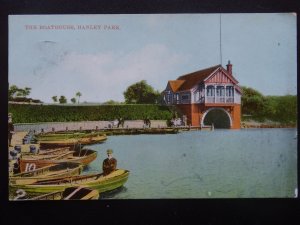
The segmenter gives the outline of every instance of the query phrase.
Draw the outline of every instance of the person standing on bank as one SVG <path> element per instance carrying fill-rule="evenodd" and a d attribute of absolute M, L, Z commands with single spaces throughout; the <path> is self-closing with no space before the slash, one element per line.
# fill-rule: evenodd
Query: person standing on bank
<path fill-rule="evenodd" d="M 116 170 L 117 165 L 117 161 L 114 157 L 113 159 L 113 151 L 112 149 L 108 149 L 107 151 L 107 155 L 108 157 L 103 161 L 103 165 L 102 167 L 103 171 L 103 175 L 105 176 Z"/>
<path fill-rule="evenodd" d="M 9 147 L 12 147 L 11 143 L 13 132 L 14 134 L 14 127 L 12 121 L 12 115 L 10 112 L 8 115 L 8 143 Z"/>

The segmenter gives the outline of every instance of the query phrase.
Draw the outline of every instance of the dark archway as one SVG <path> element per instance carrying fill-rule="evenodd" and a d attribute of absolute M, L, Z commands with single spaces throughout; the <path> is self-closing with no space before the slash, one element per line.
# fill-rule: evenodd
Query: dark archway
<path fill-rule="evenodd" d="M 228 114 L 222 109 L 215 108 L 210 110 L 209 110 L 207 114 L 205 116 L 203 122 L 204 125 L 214 125 L 214 128 L 225 129 L 230 129 L 230 119 Z"/>

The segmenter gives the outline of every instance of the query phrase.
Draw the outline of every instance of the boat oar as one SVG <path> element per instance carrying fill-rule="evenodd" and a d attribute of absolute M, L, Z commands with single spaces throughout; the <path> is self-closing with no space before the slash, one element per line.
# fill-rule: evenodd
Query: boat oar
<path fill-rule="evenodd" d="M 73 196 L 84 187 L 79 186 L 77 189 L 76 189 L 70 194 L 66 197 L 65 196 L 64 200 L 68 200 Z"/>

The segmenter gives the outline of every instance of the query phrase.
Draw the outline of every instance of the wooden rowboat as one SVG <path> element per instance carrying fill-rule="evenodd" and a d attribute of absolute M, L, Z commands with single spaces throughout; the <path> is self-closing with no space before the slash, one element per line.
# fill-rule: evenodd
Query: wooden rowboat
<path fill-rule="evenodd" d="M 54 148 L 39 150 L 38 153 L 22 152 L 22 156 L 33 155 L 57 155 L 65 153 L 71 150 L 70 149 L 69 147 L 61 147 L 63 148 L 58 148 L 52 149 Z"/>
<path fill-rule="evenodd" d="M 68 162 L 65 162 L 54 165 L 51 165 L 47 166 L 27 172 L 19 173 L 9 177 L 9 180 L 10 184 L 15 184 L 20 185 L 31 184 L 40 181 L 44 181 L 49 180 L 66 178 L 67 177 L 79 175 L 82 171 L 83 167 L 82 165 L 78 163 Z"/>
<path fill-rule="evenodd" d="M 51 155 L 45 154 L 28 154 L 22 155 L 22 159 L 25 160 L 43 160 L 58 159 L 67 158 L 72 155 L 73 155 L 74 151 L 66 150 L 68 151 L 63 151 L 62 153 L 56 154 L 49 154 Z"/>
<path fill-rule="evenodd" d="M 35 140 L 39 141 L 48 140 L 63 140 L 73 138 L 77 139 L 87 137 L 104 136 L 106 135 L 102 132 L 79 132 L 69 131 L 66 131 L 62 132 L 51 132 L 40 134 L 34 136 Z"/>
<path fill-rule="evenodd" d="M 94 136 L 92 137 L 83 137 L 78 140 L 78 143 L 82 145 L 89 145 L 103 142 L 103 141 L 107 140 L 107 137 L 105 136 Z"/>
<path fill-rule="evenodd" d="M 101 194 L 101 193 L 109 191 L 114 190 L 124 185 L 127 180 L 129 175 L 129 170 L 118 169 L 105 177 L 101 172 L 100 174 L 84 175 L 75 176 L 68 178 L 49 181 L 37 182 L 33 184 L 27 185 L 10 185 L 11 190 L 15 190 L 20 189 L 24 190 L 27 193 L 34 195 L 53 192 L 62 191 L 66 188 L 81 185 L 79 186 L 87 187 L 91 189 L 96 190 Z"/>
<path fill-rule="evenodd" d="M 78 139 L 72 138 L 68 139 L 56 140 L 46 140 L 38 141 L 39 144 L 41 149 L 53 148 L 62 147 L 70 147 L 74 149 L 75 146 L 78 145 Z"/>
<path fill-rule="evenodd" d="M 43 140 L 39 141 L 40 146 L 43 150 L 45 148 L 62 147 L 72 147 L 73 149 L 78 145 L 89 145 L 103 142 L 103 141 L 107 140 L 107 137 L 105 136 L 95 136 L 91 137 L 87 137 L 77 138 L 62 139 L 56 140 Z"/>
<path fill-rule="evenodd" d="M 72 162 L 79 163 L 84 166 L 88 165 L 91 162 L 96 159 L 97 155 L 97 152 L 93 150 L 89 149 L 83 149 L 79 151 L 75 151 L 70 155 L 69 153 L 65 153 L 65 155 L 61 155 L 55 158 L 51 159 L 23 159 L 20 160 L 20 166 L 21 172 L 29 171 L 33 168 L 35 169 L 43 167 L 50 165 L 53 165 L 58 164 L 64 162 Z"/>
<path fill-rule="evenodd" d="M 80 187 L 69 187 L 62 191 L 59 191 L 41 195 L 35 197 L 22 199 L 15 199 L 18 200 L 98 200 L 100 195 L 98 191 L 83 187 L 79 186 Z"/>

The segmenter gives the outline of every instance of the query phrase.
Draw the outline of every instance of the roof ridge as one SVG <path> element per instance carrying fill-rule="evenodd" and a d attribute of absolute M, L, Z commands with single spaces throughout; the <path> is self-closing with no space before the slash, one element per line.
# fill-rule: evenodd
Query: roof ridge
<path fill-rule="evenodd" d="M 190 75 L 191 75 L 201 72 L 208 70 L 210 70 L 214 68 L 223 67 L 221 66 L 223 65 L 219 64 L 217 65 L 203 69 L 195 71 L 191 73 L 185 74 L 178 77 L 177 80 L 181 80 L 179 79 Z"/>

